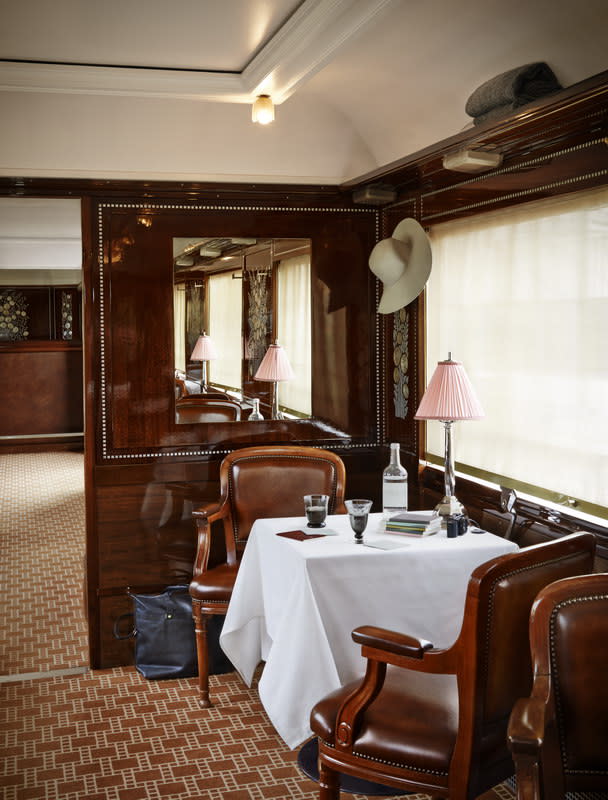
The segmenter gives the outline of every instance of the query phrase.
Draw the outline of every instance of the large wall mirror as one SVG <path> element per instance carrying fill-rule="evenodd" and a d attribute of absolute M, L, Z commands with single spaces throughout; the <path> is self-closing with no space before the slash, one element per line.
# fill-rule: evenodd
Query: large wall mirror
<path fill-rule="evenodd" d="M 255 443 L 297 442 L 344 447 L 375 444 L 381 429 L 378 370 L 379 350 L 376 285 L 367 261 L 380 232 L 377 209 L 283 205 L 144 203 L 108 201 L 99 204 L 98 274 L 91 276 L 99 323 L 95 363 L 100 385 L 98 429 L 100 460 L 192 456 Z M 274 379 L 260 371 L 267 352 L 274 351 L 277 340 L 294 376 L 278 382 L 278 414 L 273 415 Z M 216 352 L 202 359 L 195 351 L 202 334 L 210 338 Z M 201 418 L 200 403 L 206 404 L 207 417 Z M 263 419 L 254 417 L 256 404 Z"/>
<path fill-rule="evenodd" d="M 258 422 L 270 419 L 297 420 L 312 417 L 311 359 L 311 240 L 307 238 L 284 238 L 200 235 L 173 238 L 175 390 L 175 419 L 178 424 L 236 421 Z"/>

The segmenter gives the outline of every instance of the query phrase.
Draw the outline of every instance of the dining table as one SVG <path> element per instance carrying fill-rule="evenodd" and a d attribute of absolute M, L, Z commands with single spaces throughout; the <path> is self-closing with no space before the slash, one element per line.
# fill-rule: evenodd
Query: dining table
<path fill-rule="evenodd" d="M 259 662 L 265 662 L 258 685 L 259 699 L 276 730 L 290 748 L 295 748 L 312 735 L 309 724 L 310 710 L 321 697 L 364 674 L 365 660 L 350 635 L 353 629 L 364 624 L 396 630 L 432 642 L 435 647 L 448 647 L 457 637 L 461 626 L 468 580 L 476 567 L 490 559 L 519 549 L 514 542 L 484 531 L 470 529 L 462 536 L 448 538 L 444 529 L 432 535 L 387 534 L 382 514 L 370 514 L 362 543 L 356 543 L 347 514 L 329 516 L 323 529 L 307 529 L 305 517 L 257 519 L 251 528 L 220 638 L 220 645 L 244 681 L 250 687 Z"/>

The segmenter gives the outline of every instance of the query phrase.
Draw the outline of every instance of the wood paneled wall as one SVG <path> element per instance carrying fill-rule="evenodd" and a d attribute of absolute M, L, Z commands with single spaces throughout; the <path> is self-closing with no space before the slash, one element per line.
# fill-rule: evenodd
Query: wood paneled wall
<path fill-rule="evenodd" d="M 379 211 L 357 208 L 336 193 L 313 205 L 308 198 L 292 198 L 289 202 L 216 197 L 213 203 L 179 199 L 169 204 L 156 200 L 91 198 L 86 202 L 90 251 L 85 277 L 87 364 L 87 472 L 89 523 L 88 600 L 92 665 L 102 667 L 131 662 L 131 644 L 116 641 L 111 633 L 115 617 L 132 606 L 127 591 L 150 591 L 189 580 L 196 542 L 191 512 L 201 501 L 217 499 L 219 463 L 226 451 L 258 442 L 312 443 L 339 451 L 348 465 L 349 489 L 380 499 L 378 452 L 380 441 L 375 285 L 366 260 L 379 234 Z M 188 425 L 175 423 L 173 336 L 173 238 L 194 236 L 291 237 L 309 238 L 312 243 L 312 420 Z"/>
<path fill-rule="evenodd" d="M 26 445 L 23 437 L 46 437 L 44 446 L 48 447 L 50 442 L 58 442 L 57 434 L 64 435 L 65 440 L 70 440 L 70 434 L 83 434 L 83 388 L 82 346 L 58 341 L 0 343 L 0 384 L 3 388 L 2 409 L 0 416 L 0 436 L 7 437 L 3 443 L 6 450 L 23 449 Z"/>

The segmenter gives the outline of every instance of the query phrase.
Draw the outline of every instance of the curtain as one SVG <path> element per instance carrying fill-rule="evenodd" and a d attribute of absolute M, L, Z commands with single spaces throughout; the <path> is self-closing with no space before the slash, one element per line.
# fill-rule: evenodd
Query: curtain
<path fill-rule="evenodd" d="M 185 372 L 186 368 L 186 354 L 185 350 L 186 328 L 185 322 L 186 308 L 186 293 L 184 285 L 175 285 L 173 294 L 174 306 L 174 364 L 175 368 Z"/>
<path fill-rule="evenodd" d="M 209 275 L 208 282 L 209 333 L 218 351 L 218 359 L 209 362 L 208 369 L 209 381 L 227 388 L 241 390 L 242 336 L 242 280 L 232 278 L 233 271 Z"/>
<path fill-rule="evenodd" d="M 454 221 L 433 227 L 430 233 L 434 263 L 427 289 L 427 382 L 439 360 L 445 360 L 451 350 L 453 360 L 462 361 L 485 409 L 486 419 L 455 424 L 455 456 L 461 470 L 516 487 L 562 503 L 566 496 L 583 500 L 579 508 L 603 515 L 608 505 L 608 356 L 608 188 L 527 204 L 471 219 Z M 443 457 L 443 426 L 438 422 L 427 422 L 427 450 L 430 455 Z"/>
<path fill-rule="evenodd" d="M 294 380 L 280 382 L 279 387 L 279 399 L 280 405 L 307 416 L 311 415 L 311 292 L 310 257 L 306 255 L 289 258 L 280 261 L 277 270 L 277 331 L 278 341 L 282 345 L 296 376 Z"/>

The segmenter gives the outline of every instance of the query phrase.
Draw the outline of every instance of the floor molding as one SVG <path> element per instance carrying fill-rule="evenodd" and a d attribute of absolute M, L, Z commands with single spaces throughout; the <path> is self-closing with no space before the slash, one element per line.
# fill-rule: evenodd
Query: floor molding
<path fill-rule="evenodd" d="M 0 675 L 0 684 L 14 682 L 30 680 L 46 679 L 56 677 L 64 677 L 84 674 L 89 671 L 89 667 L 82 667 L 36 672 L 8 674 L 6 675 Z"/>

